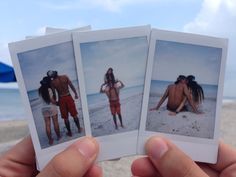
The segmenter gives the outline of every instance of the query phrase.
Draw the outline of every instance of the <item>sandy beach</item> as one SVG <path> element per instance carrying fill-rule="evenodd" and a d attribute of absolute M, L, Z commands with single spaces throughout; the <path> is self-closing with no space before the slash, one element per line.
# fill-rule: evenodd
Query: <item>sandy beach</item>
<path fill-rule="evenodd" d="M 86 135 L 85 134 L 84 130 L 80 133 L 78 133 L 77 127 L 76 127 L 73 119 L 70 115 L 69 117 L 71 130 L 72 132 L 72 137 L 66 136 L 67 130 L 65 126 L 64 121 L 61 117 L 60 111 L 58 109 L 58 120 L 59 126 L 60 128 L 61 138 L 59 141 L 55 140 L 57 139 L 56 135 L 54 131 L 52 121 L 51 124 L 51 130 L 54 141 L 53 145 L 59 144 L 79 137 Z M 48 140 L 47 136 L 45 132 L 45 124 L 44 119 L 41 112 L 41 106 L 36 103 L 31 103 L 34 117 L 34 119 L 38 135 L 41 146 L 43 148 L 49 147 Z M 81 127 L 84 129 L 83 126 L 84 128 L 83 118 L 80 100 L 79 99 L 74 101 L 78 112 L 78 115 Z"/>
<path fill-rule="evenodd" d="M 169 111 L 165 108 L 167 103 L 165 101 L 159 109 L 160 110 L 154 111 L 148 111 L 147 115 L 147 119 L 146 130 L 157 132 L 161 132 L 170 134 L 174 134 L 186 136 L 205 138 L 212 138 L 214 135 L 215 112 L 216 108 L 216 100 L 207 98 L 203 102 L 201 106 L 201 112 L 203 112 L 203 114 L 197 114 L 187 111 L 178 113 L 177 115 L 173 116 L 169 115 Z M 155 107 L 160 99 L 160 97 L 156 96 L 151 96 L 150 99 L 148 109 Z"/>
<path fill-rule="evenodd" d="M 4 121 L 0 122 L 0 144 L 0 153 L 3 153 L 22 138 L 28 134 L 28 130 L 26 121 L 22 120 L 24 121 Z M 236 113 L 236 102 L 227 102 L 223 104 L 223 108 L 221 116 L 221 137 L 223 140 L 225 142 L 232 145 L 232 146 L 236 147 L 236 138 L 235 140 L 236 133 L 235 129 L 236 125 L 236 121 L 235 117 Z M 104 176 L 107 177 L 130 177 L 130 175 L 131 177 L 130 166 L 132 162 L 138 156 L 135 156 L 131 157 L 122 158 L 118 161 L 107 161 L 100 163 L 104 171 Z"/>
<path fill-rule="evenodd" d="M 121 100 L 120 102 L 121 106 L 121 111 L 124 128 L 121 128 L 119 120 L 117 115 L 117 123 L 119 127 L 116 131 L 115 127 L 112 115 L 111 116 L 110 107 L 108 101 L 108 99 L 106 104 L 99 106 L 97 106 L 89 111 L 90 115 L 91 127 L 93 136 L 98 137 L 96 136 L 101 136 L 114 134 L 138 129 L 140 116 L 141 114 L 141 110 L 142 94 L 137 94 Z"/>

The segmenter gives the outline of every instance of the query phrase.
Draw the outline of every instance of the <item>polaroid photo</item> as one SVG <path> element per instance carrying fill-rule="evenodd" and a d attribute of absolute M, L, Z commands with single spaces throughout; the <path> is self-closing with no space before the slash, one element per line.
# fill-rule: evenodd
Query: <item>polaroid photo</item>
<path fill-rule="evenodd" d="M 45 35 L 54 34 L 55 33 L 67 31 L 72 31 L 68 29 L 61 28 L 47 27 L 45 29 Z M 82 31 L 80 32 L 84 31 L 88 31 L 91 30 L 91 26 L 89 25 L 81 27 L 73 29 L 72 30 L 73 31 Z"/>
<path fill-rule="evenodd" d="M 45 33 L 44 35 L 46 35 L 58 33 L 68 31 L 68 32 L 71 31 L 82 31 L 80 32 L 84 31 L 88 31 L 91 30 L 91 26 L 89 24 L 88 26 L 78 27 L 80 28 L 70 29 L 71 30 L 62 28 L 46 27 L 45 29 Z M 42 36 L 42 35 L 28 35 L 30 36 L 25 36 L 25 39 L 30 39 Z"/>
<path fill-rule="evenodd" d="M 22 97 L 26 110 L 29 123 L 29 127 L 37 158 L 39 170 L 42 170 L 52 157 L 63 150 L 77 139 L 86 135 L 86 120 L 84 120 L 82 110 L 80 87 L 80 81 L 77 76 L 77 68 L 75 62 L 74 50 L 71 32 L 64 32 L 26 40 L 9 44 L 9 47 L 17 78 Z"/>
<path fill-rule="evenodd" d="M 193 160 L 202 162 L 215 163 L 217 159 L 221 105 L 222 101 L 224 78 L 228 41 L 225 39 L 185 33 L 165 31 L 152 29 L 151 36 L 146 76 L 142 113 L 139 136 L 138 149 L 138 154 L 144 154 L 144 144 L 149 137 L 156 135 L 167 137 L 173 141 L 177 146 L 190 156 Z"/>
<path fill-rule="evenodd" d="M 89 133 L 98 140 L 100 144 L 100 153 L 98 157 L 98 161 L 107 160 L 136 154 L 136 152 L 139 124 L 141 116 L 141 112 L 144 86 L 146 66 L 148 52 L 150 29 L 150 25 L 145 26 L 94 31 L 78 33 L 78 32 L 73 33 L 74 48 L 78 70 L 78 75 L 85 84 L 81 84 L 81 92 L 86 93 L 85 95 L 82 95 L 82 107 L 84 110 L 84 117 L 89 120 Z"/>

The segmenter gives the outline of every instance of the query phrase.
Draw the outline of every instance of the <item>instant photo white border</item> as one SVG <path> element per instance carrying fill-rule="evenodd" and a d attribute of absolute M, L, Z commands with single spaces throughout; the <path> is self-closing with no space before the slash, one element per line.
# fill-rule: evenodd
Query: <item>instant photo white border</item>
<path fill-rule="evenodd" d="M 185 33 L 165 31 L 163 30 L 152 29 L 149 49 L 148 60 L 145 82 L 143 103 L 139 133 L 138 146 L 138 154 L 145 154 L 144 145 L 148 138 L 154 135 L 164 136 L 170 139 L 181 149 L 187 154 L 194 160 L 196 161 L 212 163 L 216 163 L 217 159 L 219 139 L 220 117 L 222 103 L 223 91 L 224 80 L 226 59 L 227 55 L 227 50 L 228 40 L 226 39 Z M 151 81 L 155 52 L 156 41 L 159 40 L 169 41 L 198 45 L 213 47 L 222 48 L 221 66 L 220 69 L 218 85 L 216 109 L 215 119 L 214 134 L 214 138 L 210 139 L 191 137 L 186 136 L 163 133 L 158 132 L 146 131 L 146 125 L 148 106 L 149 97 Z"/>
<path fill-rule="evenodd" d="M 149 44 L 149 38 L 151 29 L 149 25 L 145 25 L 147 26 L 134 27 L 114 29 L 106 30 L 102 30 L 86 32 L 79 33 L 77 32 L 73 33 L 73 38 L 75 55 L 78 69 L 78 76 L 80 76 L 81 82 L 85 83 L 84 78 L 84 74 L 82 66 L 83 66 L 80 48 L 80 44 L 83 43 L 101 41 L 110 40 L 121 39 L 144 36 L 147 37 L 147 41 Z M 129 131 L 130 132 L 119 133 L 111 135 L 107 135 L 96 137 L 100 145 L 100 152 L 98 157 L 98 161 L 113 159 L 125 156 L 132 155 L 136 155 L 137 151 L 138 127 L 137 130 Z M 87 101 L 87 96 L 85 93 L 82 97 L 82 107 L 85 119 L 89 119 L 89 113 Z M 85 84 L 81 84 L 81 92 L 86 93 Z M 89 120 L 89 129 L 88 130 L 90 135 L 92 135 L 90 124 Z"/>
<path fill-rule="evenodd" d="M 57 28 L 51 27 L 46 27 L 45 30 L 45 35 L 56 34 L 54 33 L 69 31 L 67 32 L 72 31 L 70 32 L 75 31 L 87 31 L 91 30 L 91 26 L 89 25 L 85 26 L 83 26 L 78 28 L 72 29 Z"/>
<path fill-rule="evenodd" d="M 30 39 L 22 41 L 11 43 L 9 44 L 9 48 L 17 79 L 21 95 L 24 105 L 26 112 L 26 114 L 31 135 L 38 163 L 39 170 L 42 170 L 46 165 L 55 155 L 64 150 L 67 146 L 71 144 L 79 138 L 76 138 L 63 143 L 42 149 L 39 140 L 38 135 L 34 121 L 33 115 L 28 97 L 28 96 L 24 81 L 19 62 L 19 58 L 18 58 L 17 54 L 20 53 L 51 46 L 67 42 L 72 42 L 72 31 L 67 31 L 63 32 L 50 35 L 39 37 L 34 39 Z M 86 119 L 83 119 L 84 123 L 85 135 L 89 133 L 87 130 L 90 128 L 85 126 L 89 124 Z M 84 95 L 83 94 L 79 88 L 79 91 L 80 95 Z M 79 78 L 78 79 L 79 85 L 81 85 Z"/>

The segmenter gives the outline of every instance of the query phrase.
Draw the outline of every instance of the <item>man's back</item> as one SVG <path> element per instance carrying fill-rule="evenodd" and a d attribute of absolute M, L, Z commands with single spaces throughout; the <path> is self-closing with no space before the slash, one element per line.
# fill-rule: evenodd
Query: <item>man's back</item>
<path fill-rule="evenodd" d="M 185 96 L 185 94 L 184 90 L 186 86 L 186 85 L 182 83 L 178 83 L 178 84 L 169 85 L 168 88 L 168 99 L 167 108 L 172 111 L 176 111 L 176 110 L 179 106 L 183 100 Z"/>
<path fill-rule="evenodd" d="M 69 94 L 69 86 L 68 88 L 70 80 L 69 79 L 66 75 L 62 75 L 60 76 L 59 76 L 52 80 L 52 84 L 51 82 L 53 89 L 54 87 L 57 91 L 59 96 L 64 96 Z"/>

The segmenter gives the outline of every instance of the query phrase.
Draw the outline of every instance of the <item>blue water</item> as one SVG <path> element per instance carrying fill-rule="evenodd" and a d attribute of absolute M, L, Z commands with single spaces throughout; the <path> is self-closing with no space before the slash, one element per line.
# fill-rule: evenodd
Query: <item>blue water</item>
<path fill-rule="evenodd" d="M 0 89 L 0 120 L 14 120 L 25 119 L 25 113 L 22 100 L 18 89 Z M 88 95 L 88 103 L 89 105 L 101 103 L 102 102 L 107 103 L 107 98 L 105 94 L 103 94 L 97 93 L 99 94 Z M 120 95 L 121 99 L 126 97 L 127 96 L 132 95 L 136 93 L 142 93 L 143 87 L 144 86 L 138 86 L 140 87 L 123 88 L 120 93 Z M 152 90 L 156 90 L 154 94 L 158 93 L 159 94 L 163 94 L 167 86 L 171 82 L 167 82 L 159 81 L 159 85 L 157 81 L 152 81 L 152 87 L 151 85 Z M 206 85 L 202 85 L 205 93 L 206 97 L 212 97 L 216 96 L 217 86 Z M 32 99 L 37 99 L 37 90 L 36 90 L 29 92 L 29 98 Z M 224 97 L 224 99 L 236 100 L 236 98 L 234 97 Z"/>
<path fill-rule="evenodd" d="M 0 87 L 0 120 L 9 120 L 26 119 L 26 116 L 22 100 L 18 89 L 1 89 Z M 34 90 L 32 90 L 27 92 L 28 94 L 29 100 L 31 103 L 31 105 L 35 105 L 40 104 L 38 89 Z M 72 82 L 76 89 L 78 94 L 79 94 L 78 87 L 78 81 L 72 81 Z"/>
<path fill-rule="evenodd" d="M 97 93 L 93 94 L 87 95 L 88 105 L 89 106 L 105 104 L 107 103 L 108 99 L 106 95 L 107 94 L 101 93 Z M 143 93 L 143 90 L 144 86 L 142 85 L 138 86 L 130 87 L 126 88 L 126 87 L 120 90 L 120 99 L 124 99 L 134 95 L 141 94 Z"/>
<path fill-rule="evenodd" d="M 18 89 L 1 89 L 0 87 L 0 120 L 13 120 L 22 119 L 26 119 L 25 114 L 25 112 L 20 94 Z"/>
<path fill-rule="evenodd" d="M 173 84 L 173 82 L 166 81 L 152 80 L 151 83 L 150 94 L 156 94 L 160 96 L 161 95 L 163 95 L 166 89 L 169 84 Z M 204 93 L 205 98 L 211 98 L 216 99 L 217 95 L 218 86 L 216 85 L 200 84 L 202 86 Z"/>

